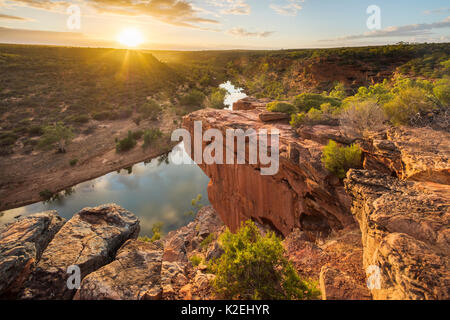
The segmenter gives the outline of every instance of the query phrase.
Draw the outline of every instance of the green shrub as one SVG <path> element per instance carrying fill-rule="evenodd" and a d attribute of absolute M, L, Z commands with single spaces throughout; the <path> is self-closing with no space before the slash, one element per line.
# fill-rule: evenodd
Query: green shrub
<path fill-rule="evenodd" d="M 192 89 L 190 92 L 181 97 L 180 102 L 182 105 L 186 105 L 187 106 L 201 108 L 204 100 L 205 99 L 205 95 L 200 91 L 196 89 Z"/>
<path fill-rule="evenodd" d="M 194 255 L 189 259 L 194 267 L 196 267 L 202 262 L 202 258 L 196 255 Z"/>
<path fill-rule="evenodd" d="M 79 123 L 80 124 L 89 122 L 90 118 L 89 115 L 83 114 L 79 115 L 68 116 L 67 121 L 75 123 Z"/>
<path fill-rule="evenodd" d="M 78 159 L 73 159 L 69 161 L 70 166 L 74 166 L 78 163 Z"/>
<path fill-rule="evenodd" d="M 118 152 L 122 152 L 130 150 L 135 147 L 136 143 L 136 141 L 133 135 L 132 131 L 128 131 L 128 135 L 126 138 L 119 140 L 116 144 L 116 151 Z"/>
<path fill-rule="evenodd" d="M 267 110 L 273 112 L 280 112 L 288 114 L 292 114 L 296 112 L 297 110 L 294 105 L 284 102 L 275 101 L 268 103 L 266 107 Z"/>
<path fill-rule="evenodd" d="M 328 144 L 324 147 L 322 157 L 322 162 L 327 170 L 328 170 L 340 178 L 344 178 L 347 171 L 351 168 L 357 168 L 361 166 L 361 160 L 362 152 L 358 145 L 354 144 L 350 146 L 339 146 L 334 140 L 330 140 Z"/>
<path fill-rule="evenodd" d="M 330 103 L 330 105 L 337 108 L 341 106 L 341 100 L 336 98 L 320 94 L 308 93 L 303 93 L 296 96 L 294 99 L 293 103 L 299 112 L 305 112 L 309 111 L 313 107 L 319 109 L 322 104 L 326 103 Z"/>
<path fill-rule="evenodd" d="M 39 140 L 38 146 L 43 149 L 47 149 L 51 147 L 55 144 L 57 144 L 59 152 L 65 152 L 66 145 L 70 143 L 70 142 L 74 136 L 72 129 L 63 125 L 61 121 L 56 124 L 44 127 L 44 133 Z"/>
<path fill-rule="evenodd" d="M 228 229 L 219 239 L 224 251 L 220 258 L 209 264 L 209 268 L 216 276 L 213 282 L 213 287 L 220 296 L 226 299 L 304 299 L 317 298 L 319 293 L 312 283 L 302 280 L 284 254 L 284 250 L 281 240 L 273 233 L 268 233 L 263 237 L 253 222 L 249 221 L 242 224 L 238 232 L 233 235 Z"/>
<path fill-rule="evenodd" d="M 218 109 L 223 109 L 226 107 L 224 103 L 224 100 L 226 96 L 227 92 L 228 91 L 222 88 L 218 88 L 220 89 L 214 89 L 212 93 L 210 95 L 208 101 L 208 107 Z"/>
<path fill-rule="evenodd" d="M 101 112 L 97 112 L 93 114 L 92 113 L 92 118 L 98 121 L 102 121 L 110 119 L 111 115 L 110 117 L 111 112 L 109 111 L 99 111 Z"/>
<path fill-rule="evenodd" d="M 429 97 L 429 95 L 426 90 L 418 87 L 407 87 L 409 88 L 402 89 L 397 92 L 392 100 L 384 104 L 384 110 L 392 124 L 397 125 L 404 125 L 409 124 L 412 117 L 419 113 L 432 111 L 435 105 Z"/>
<path fill-rule="evenodd" d="M 433 89 L 433 92 L 436 97 L 439 101 L 441 105 L 448 107 L 450 106 L 450 78 L 447 78 L 437 81 Z"/>
<path fill-rule="evenodd" d="M 163 225 L 163 223 L 159 222 L 157 222 L 153 224 L 152 228 L 152 232 L 153 234 L 151 239 L 149 240 L 152 242 L 156 241 L 161 239 L 161 232 Z"/>
<path fill-rule="evenodd" d="M 28 128 L 28 134 L 32 136 L 39 136 L 43 134 L 44 132 L 43 127 L 39 125 L 33 125 Z"/>

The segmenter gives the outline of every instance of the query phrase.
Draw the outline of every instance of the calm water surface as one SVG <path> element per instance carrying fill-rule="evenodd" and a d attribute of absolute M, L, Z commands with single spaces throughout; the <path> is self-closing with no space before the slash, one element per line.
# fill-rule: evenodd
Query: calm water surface
<path fill-rule="evenodd" d="M 75 213 L 85 207 L 90 207 L 113 202 L 136 214 L 140 218 L 141 234 L 151 236 L 151 228 L 154 223 L 163 222 L 163 232 L 166 233 L 182 226 L 193 220 L 193 216 L 187 213 L 196 209 L 191 206 L 191 200 L 196 198 L 198 194 L 202 195 L 201 205 L 208 205 L 207 186 L 209 179 L 197 165 L 193 163 L 185 152 L 182 143 L 175 147 L 169 155 L 156 158 L 149 162 L 136 164 L 129 170 L 123 169 L 118 172 L 112 172 L 101 177 L 78 184 L 72 188 L 73 192 L 51 202 L 40 202 L 22 207 L 9 210 L 0 213 L 0 224 L 13 221 L 16 217 L 47 210 L 57 210 L 62 217 L 69 219 Z M 233 103 L 246 95 L 239 89 L 234 87 L 229 81 L 220 86 L 228 91 L 225 102 L 230 110 Z M 183 163 L 190 162 L 189 164 L 177 165 L 173 162 L 180 163 L 180 158 L 184 159 Z"/>

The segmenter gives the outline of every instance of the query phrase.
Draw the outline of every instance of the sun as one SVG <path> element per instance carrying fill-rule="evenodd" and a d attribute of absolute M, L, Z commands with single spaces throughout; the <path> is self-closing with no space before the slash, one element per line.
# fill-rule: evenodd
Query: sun
<path fill-rule="evenodd" d="M 123 45 L 129 47 L 136 47 L 143 43 L 143 38 L 142 34 L 138 29 L 134 28 L 126 28 L 119 33 L 117 37 L 117 41 Z"/>

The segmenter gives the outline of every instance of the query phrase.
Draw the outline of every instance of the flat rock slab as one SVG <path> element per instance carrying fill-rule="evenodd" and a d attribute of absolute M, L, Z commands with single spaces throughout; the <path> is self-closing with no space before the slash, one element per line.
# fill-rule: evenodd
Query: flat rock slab
<path fill-rule="evenodd" d="M 115 204 L 110 204 L 92 208 L 86 208 L 77 213 L 63 226 L 50 243 L 41 258 L 30 278 L 25 285 L 21 298 L 26 299 L 71 299 L 75 293 L 75 289 L 69 289 L 67 285 L 68 276 L 72 275 L 67 273 L 68 267 L 75 265 L 79 267 L 82 279 L 87 275 L 112 261 L 117 251 L 125 241 L 131 238 L 136 238 L 139 232 L 139 220 L 135 215 Z"/>
<path fill-rule="evenodd" d="M 66 220 L 59 216 L 56 211 L 47 211 L 26 216 L 1 228 L 0 233 L 0 295 L 4 294 L 13 297 L 29 274 L 33 268 L 36 261 L 40 259 L 42 253 L 54 236 L 63 225 Z"/>
<path fill-rule="evenodd" d="M 161 243 L 156 243 L 146 242 L 139 240 L 128 240 L 117 252 L 116 260 L 92 273 L 85 277 L 82 282 L 80 288 L 73 299 L 88 300 L 125 300 L 160 299 L 162 294 L 160 277 L 163 251 L 163 247 Z"/>

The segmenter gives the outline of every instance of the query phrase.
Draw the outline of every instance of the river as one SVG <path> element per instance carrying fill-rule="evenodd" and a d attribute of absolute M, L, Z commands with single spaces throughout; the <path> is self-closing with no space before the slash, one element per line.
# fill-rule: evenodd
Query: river
<path fill-rule="evenodd" d="M 70 192 L 53 201 L 47 202 L 39 202 L 29 205 L 5 211 L 0 214 L 0 225 L 12 221 L 21 216 L 48 210 L 57 210 L 62 217 L 69 219 L 75 213 L 85 207 L 90 207 L 108 203 L 115 203 L 136 214 L 140 218 L 141 231 L 140 235 L 151 236 L 151 229 L 154 223 L 159 222 L 163 223 L 162 233 L 177 229 L 193 220 L 194 216 L 191 212 L 195 212 L 198 208 L 192 206 L 191 201 L 200 194 L 201 198 L 199 204 L 208 205 L 207 187 L 209 179 L 197 165 L 192 162 L 184 151 L 182 144 L 178 144 L 169 155 L 158 157 L 149 162 L 136 164 L 129 169 L 123 169 L 118 172 L 112 172 L 98 178 L 84 182 L 72 187 Z M 234 102 L 246 96 L 241 89 L 235 88 L 229 81 L 220 85 L 228 91 L 225 101 L 227 109 L 231 109 Z M 189 164 L 178 165 L 171 161 L 175 158 L 183 157 Z"/>

